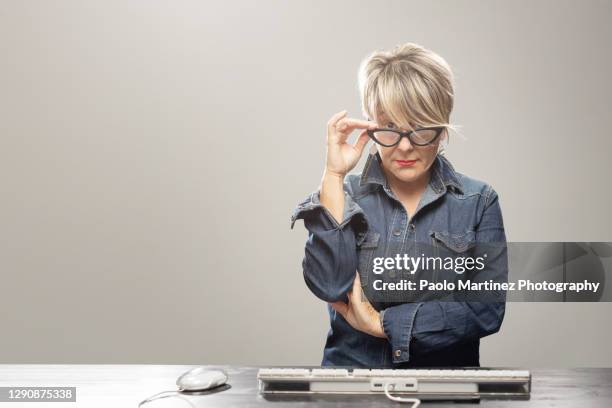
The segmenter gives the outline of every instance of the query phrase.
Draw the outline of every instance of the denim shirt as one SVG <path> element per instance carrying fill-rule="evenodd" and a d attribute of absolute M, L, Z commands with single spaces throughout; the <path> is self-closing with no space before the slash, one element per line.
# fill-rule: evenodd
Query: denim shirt
<path fill-rule="evenodd" d="M 388 185 L 383 169 L 380 156 L 376 153 L 369 156 L 361 174 L 346 175 L 344 183 L 345 203 L 342 222 L 338 222 L 320 202 L 320 190 L 315 191 L 297 206 L 291 217 L 291 229 L 298 219 L 303 219 L 308 233 L 302 265 L 304 279 L 309 289 L 319 298 L 327 302 L 346 301 L 357 271 L 360 275 L 364 292 L 370 300 L 366 287 L 374 258 L 408 252 L 418 242 L 428 243 L 459 254 L 472 247 L 475 242 L 497 242 L 503 244 L 504 252 L 486 266 L 489 272 L 507 277 L 506 237 L 497 193 L 490 185 L 456 172 L 447 158 L 439 154 L 430 168 L 430 179 L 414 214 L 409 215 Z M 486 302 L 429 300 L 399 303 L 371 302 L 373 307 L 382 314 L 382 325 L 387 338 L 378 338 L 355 329 L 338 313 L 327 305 L 331 326 L 327 336 L 322 362 L 323 366 L 377 367 L 400 368 L 406 367 L 479 366 L 479 350 L 480 338 L 499 331 L 505 312 L 505 302 Z"/>

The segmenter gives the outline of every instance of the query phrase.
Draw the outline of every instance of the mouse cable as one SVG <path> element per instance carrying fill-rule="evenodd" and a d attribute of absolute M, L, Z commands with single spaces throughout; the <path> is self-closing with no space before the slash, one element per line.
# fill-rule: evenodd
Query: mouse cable
<path fill-rule="evenodd" d="M 197 408 L 193 404 L 188 398 L 184 397 L 180 391 L 163 391 L 148 398 L 139 403 L 138 408 L 140 408 L 144 405 L 156 400 L 165 398 L 169 398 L 173 397 L 181 399 L 188 403 L 191 408 Z"/>
<path fill-rule="evenodd" d="M 399 397 L 391 395 L 389 391 L 389 387 L 395 388 L 395 384 L 393 384 L 388 382 L 384 384 L 384 391 L 386 396 L 391 400 L 396 402 L 405 403 L 410 403 L 414 404 L 410 407 L 413 408 L 417 408 L 420 404 L 421 403 L 420 399 L 414 398 L 407 398 Z"/>

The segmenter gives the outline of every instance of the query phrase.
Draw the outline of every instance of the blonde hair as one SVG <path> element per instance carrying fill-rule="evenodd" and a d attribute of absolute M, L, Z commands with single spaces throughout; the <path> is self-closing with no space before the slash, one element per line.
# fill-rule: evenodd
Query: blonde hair
<path fill-rule="evenodd" d="M 371 119 L 376 119 L 383 113 L 398 126 L 412 130 L 411 122 L 418 126 L 442 126 L 457 131 L 457 126 L 450 124 L 450 116 L 453 106 L 454 93 L 452 72 L 447 62 L 437 54 L 417 44 L 405 43 L 388 50 L 377 50 L 364 59 L 359 68 L 359 87 L 363 113 Z"/>

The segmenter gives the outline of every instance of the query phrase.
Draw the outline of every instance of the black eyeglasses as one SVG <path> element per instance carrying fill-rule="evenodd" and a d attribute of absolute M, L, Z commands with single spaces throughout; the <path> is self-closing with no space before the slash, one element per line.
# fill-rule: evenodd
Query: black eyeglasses
<path fill-rule="evenodd" d="M 381 128 L 369 129 L 367 132 L 370 138 L 382 146 L 389 147 L 399 144 L 403 137 L 407 137 L 412 145 L 421 146 L 425 146 L 433 143 L 440 135 L 445 128 L 442 126 L 440 127 L 425 127 L 416 129 L 412 131 L 404 132 L 398 129 L 388 128 Z"/>

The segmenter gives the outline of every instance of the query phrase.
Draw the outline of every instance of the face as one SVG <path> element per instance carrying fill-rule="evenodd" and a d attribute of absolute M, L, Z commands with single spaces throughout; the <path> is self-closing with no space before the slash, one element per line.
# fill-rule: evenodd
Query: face
<path fill-rule="evenodd" d="M 428 176 L 428 172 L 436 157 L 440 141 L 445 134 L 441 134 L 432 145 L 420 146 L 412 145 L 407 137 L 402 138 L 399 144 L 389 147 L 382 146 L 376 143 L 376 147 L 382 159 L 382 164 L 385 172 L 388 178 L 392 178 L 399 182 L 412 183 Z M 390 121 L 384 114 L 376 119 L 376 123 L 381 127 L 398 129 L 397 125 Z M 413 129 L 418 128 L 414 123 L 410 123 Z M 407 131 L 410 129 L 405 128 L 398 128 L 402 131 Z"/>

